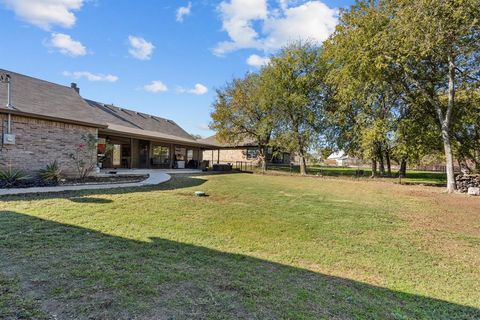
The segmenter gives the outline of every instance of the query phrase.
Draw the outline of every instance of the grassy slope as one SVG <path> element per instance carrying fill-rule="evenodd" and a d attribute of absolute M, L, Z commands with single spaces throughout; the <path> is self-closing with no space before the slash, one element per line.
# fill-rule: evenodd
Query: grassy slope
<path fill-rule="evenodd" d="M 454 319 L 480 318 L 479 270 L 480 258 L 480 203 L 477 199 L 441 194 L 438 190 L 362 181 L 357 182 L 293 177 L 282 177 L 238 174 L 175 179 L 167 185 L 128 192 L 72 193 L 63 195 L 8 199 L 0 204 L 0 271 L 2 288 L 17 278 L 19 285 L 12 284 L 14 294 L 0 293 L 0 319 L 27 309 L 30 313 L 56 315 L 60 318 L 125 318 L 138 317 L 167 318 L 350 318 L 407 319 L 411 318 Z M 211 194 L 206 198 L 196 198 L 191 193 L 199 188 Z"/>

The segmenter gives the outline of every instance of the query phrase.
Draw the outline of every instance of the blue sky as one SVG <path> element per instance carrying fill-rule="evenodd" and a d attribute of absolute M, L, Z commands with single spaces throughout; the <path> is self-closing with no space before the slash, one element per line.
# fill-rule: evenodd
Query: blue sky
<path fill-rule="evenodd" d="M 338 9 L 353 4 L 352 0 L 329 1 L 267 0 L 182 1 L 154 0 L 137 1 L 101 0 L 0 0 L 0 35 L 3 46 L 0 51 L 0 68 L 6 69 L 65 85 L 75 81 L 79 86 L 83 97 L 173 119 L 189 132 L 206 136 L 213 133 L 207 129 L 216 90 L 235 77 L 241 76 L 248 71 L 254 71 L 282 46 L 290 41 L 305 38 L 323 41 L 335 27 Z"/>

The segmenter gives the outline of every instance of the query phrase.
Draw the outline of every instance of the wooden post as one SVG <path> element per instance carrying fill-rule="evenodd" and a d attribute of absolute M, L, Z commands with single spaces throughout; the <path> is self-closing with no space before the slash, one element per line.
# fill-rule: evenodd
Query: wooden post
<path fill-rule="evenodd" d="M 133 138 L 130 138 L 130 155 L 129 168 L 132 169 L 133 169 Z"/>
<path fill-rule="evenodd" d="M 169 166 L 171 170 L 173 167 L 173 162 L 175 149 L 173 144 L 170 144 L 170 164 Z"/>
<path fill-rule="evenodd" d="M 217 149 L 217 164 L 221 163 L 220 162 L 219 159 L 220 161 L 220 149 Z"/>

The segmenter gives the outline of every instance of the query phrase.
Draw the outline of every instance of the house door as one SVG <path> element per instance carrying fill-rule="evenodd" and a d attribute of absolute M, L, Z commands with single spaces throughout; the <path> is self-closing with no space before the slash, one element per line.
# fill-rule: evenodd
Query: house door
<path fill-rule="evenodd" d="M 141 140 L 139 142 L 139 168 L 148 168 L 149 166 L 149 141 Z"/>

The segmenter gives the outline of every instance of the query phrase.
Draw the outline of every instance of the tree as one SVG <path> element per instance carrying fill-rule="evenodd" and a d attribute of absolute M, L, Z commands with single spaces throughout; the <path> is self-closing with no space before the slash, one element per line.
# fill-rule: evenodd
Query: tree
<path fill-rule="evenodd" d="M 479 21 L 480 13 L 480 4 L 478 0 L 450 0 L 446 1 L 424 0 L 412 2 L 407 0 L 397 1 L 390 0 L 387 7 L 391 7 L 386 12 L 396 14 L 391 21 L 391 31 L 382 39 L 387 48 L 384 61 L 388 66 L 397 70 L 403 77 L 406 88 L 418 94 L 435 114 L 441 131 L 441 136 L 443 143 L 447 168 L 447 192 L 453 192 L 456 188 L 454 176 L 454 168 L 452 144 L 452 128 L 455 123 L 454 113 L 457 108 L 456 95 L 458 89 L 469 90 L 475 81 L 475 76 L 478 71 L 478 60 L 480 37 Z M 392 41 L 400 44 L 393 49 Z"/>
<path fill-rule="evenodd" d="M 329 56 L 334 67 L 343 72 L 332 77 L 339 79 L 343 74 L 353 75 L 354 82 L 348 84 L 337 80 L 338 88 L 347 93 L 363 85 L 364 80 L 377 85 L 387 84 L 392 91 L 397 93 L 408 108 L 418 108 L 419 112 L 434 118 L 437 123 L 442 141 L 447 169 L 447 191 L 452 192 L 456 189 L 453 169 L 452 130 L 456 122 L 455 116 L 457 108 L 456 94 L 459 89 L 467 91 L 472 90 L 478 82 L 477 78 L 479 57 L 479 26 L 480 6 L 478 0 L 419 0 L 413 2 L 409 0 L 385 0 L 381 1 L 360 1 L 347 12 L 342 13 L 341 22 L 335 33 L 327 43 L 333 53 Z"/>
<path fill-rule="evenodd" d="M 267 148 L 270 144 L 274 125 L 274 114 L 273 105 L 263 95 L 262 83 L 259 75 L 254 73 L 248 73 L 243 79 L 236 79 L 226 85 L 223 89 L 217 90 L 217 97 L 213 105 L 214 109 L 211 115 L 212 121 L 210 128 L 217 131 L 217 138 L 221 141 L 232 144 L 240 143 L 245 140 L 255 141 L 259 148 L 258 156 L 262 170 L 266 170 L 266 160 Z"/>
<path fill-rule="evenodd" d="M 321 49 L 309 42 L 298 42 L 285 47 L 275 56 L 271 60 L 268 66 L 262 70 L 262 78 L 264 95 L 273 104 L 275 112 L 274 114 L 277 125 L 275 129 L 275 142 L 300 157 L 300 171 L 301 175 L 306 175 L 306 158 L 308 150 L 319 143 L 324 121 L 323 112 L 329 100 L 329 91 L 324 81 L 326 69 L 321 57 Z"/>

